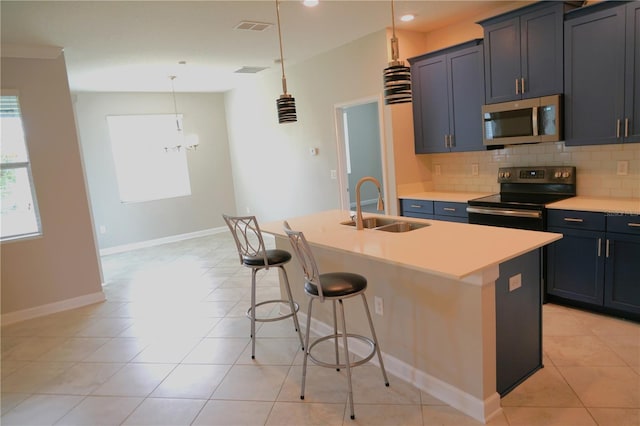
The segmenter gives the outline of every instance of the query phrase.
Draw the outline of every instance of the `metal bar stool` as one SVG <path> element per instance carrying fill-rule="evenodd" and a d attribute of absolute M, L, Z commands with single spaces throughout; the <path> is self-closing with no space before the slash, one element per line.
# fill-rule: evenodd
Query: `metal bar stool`
<path fill-rule="evenodd" d="M 246 267 L 251 268 L 252 273 L 251 290 L 251 305 L 245 314 L 251 321 L 252 359 L 255 359 L 255 341 L 256 335 L 255 322 L 271 322 L 293 317 L 295 329 L 299 336 L 300 342 L 303 350 L 304 345 L 297 316 L 299 306 L 293 299 L 286 271 L 283 265 L 290 261 L 291 255 L 288 251 L 277 249 L 266 249 L 260 229 L 255 216 L 231 216 L 223 214 L 223 217 L 233 236 L 237 247 L 241 264 Z M 263 269 L 267 270 L 271 267 L 278 268 L 281 272 L 288 299 L 278 299 L 262 301 L 256 304 L 256 275 L 259 270 Z M 274 317 L 257 317 L 256 312 L 257 307 L 273 303 L 285 303 L 289 305 L 291 312 Z"/>
<path fill-rule="evenodd" d="M 364 293 L 367 287 L 367 281 L 365 277 L 354 273 L 344 272 L 319 273 L 318 268 L 310 247 L 303 233 L 299 231 L 293 231 L 285 220 L 284 229 L 286 233 L 302 267 L 305 280 L 304 289 L 309 298 L 306 327 L 306 334 L 304 346 L 305 349 L 300 399 L 304 399 L 307 364 L 309 358 L 316 364 L 325 367 L 340 369 L 346 367 L 348 387 L 348 400 L 350 405 L 351 419 L 355 419 L 351 373 L 351 368 L 364 364 L 373 358 L 377 354 L 385 385 L 390 386 L 387 376 L 367 301 Z M 310 345 L 309 340 L 313 300 L 320 299 L 320 303 L 330 299 L 333 304 L 334 334 L 315 339 Z M 361 295 L 371 332 L 372 338 L 347 332 L 343 300 L 357 295 Z M 311 353 L 312 348 L 319 343 L 334 338 L 336 360 L 335 364 L 323 362 L 316 358 Z M 368 343 L 371 347 L 371 351 L 365 358 L 358 361 L 349 362 L 348 337 L 354 338 Z M 337 327 L 336 300 L 340 307 L 342 332 L 338 333 Z M 345 363 L 340 363 L 338 344 L 339 337 L 343 342 Z"/>

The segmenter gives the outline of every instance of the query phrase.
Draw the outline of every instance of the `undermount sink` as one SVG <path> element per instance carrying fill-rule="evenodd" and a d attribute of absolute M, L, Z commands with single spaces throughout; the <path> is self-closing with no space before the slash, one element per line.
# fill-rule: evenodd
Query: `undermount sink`
<path fill-rule="evenodd" d="M 363 228 L 397 233 L 406 232 L 428 226 L 430 225 L 428 223 L 414 222 L 409 222 L 396 219 L 377 217 L 368 217 L 363 219 Z M 341 222 L 341 225 L 356 226 L 355 220 L 351 220 L 349 221 Z"/>
<path fill-rule="evenodd" d="M 397 222 L 375 228 L 376 230 L 399 233 L 411 231 L 417 229 L 425 227 L 430 225 L 426 223 L 409 222 L 399 221 Z"/>
<path fill-rule="evenodd" d="M 372 229 L 387 225 L 394 224 L 392 223 L 398 222 L 394 219 L 379 217 L 367 217 L 363 219 L 363 227 L 368 229 Z M 354 218 L 354 220 L 347 221 L 345 222 L 341 222 L 342 225 L 356 226 L 356 222 Z"/>

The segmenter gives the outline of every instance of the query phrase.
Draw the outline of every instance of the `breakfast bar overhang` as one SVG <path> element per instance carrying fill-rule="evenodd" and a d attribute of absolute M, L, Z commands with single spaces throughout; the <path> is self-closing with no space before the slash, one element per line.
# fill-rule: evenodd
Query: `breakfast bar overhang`
<path fill-rule="evenodd" d="M 479 421 L 486 422 L 501 411 L 500 396 L 496 387 L 496 297 L 495 284 L 500 274 L 500 265 L 518 259 L 539 258 L 539 248 L 561 238 L 561 234 L 429 220 L 411 219 L 429 226 L 400 233 L 369 229 L 358 231 L 354 227 L 342 224 L 351 220 L 349 211 L 333 210 L 296 218 L 286 218 L 292 229 L 302 231 L 313 249 L 321 272 L 348 271 L 367 276 L 369 304 L 374 307 L 374 298 L 379 298 L 383 304 L 382 314 L 373 315 L 377 334 L 388 371 Z M 305 302 L 302 270 L 294 260 L 286 265 L 294 298 L 299 302 Z M 324 332 L 332 329 L 331 304 L 319 304 L 314 312 L 313 330 Z M 291 250 L 283 228 L 283 220 L 260 225 L 263 231 L 275 236 L 276 247 Z M 349 320 L 351 332 L 366 334 L 368 327 L 355 303 Z M 530 268 L 516 271 L 521 287 L 514 287 L 514 295 L 532 285 L 539 295 L 540 279 L 526 280 Z M 541 298 L 534 298 L 529 302 L 534 309 L 540 309 Z M 350 348 L 357 355 L 368 348 L 350 344 Z M 303 318 L 306 303 L 300 303 Z M 541 326 L 535 329 L 541 338 Z"/>

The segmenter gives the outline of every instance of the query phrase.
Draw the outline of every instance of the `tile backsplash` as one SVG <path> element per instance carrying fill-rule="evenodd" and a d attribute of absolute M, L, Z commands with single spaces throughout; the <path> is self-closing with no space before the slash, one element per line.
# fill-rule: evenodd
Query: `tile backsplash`
<path fill-rule="evenodd" d="M 565 146 L 564 142 L 508 146 L 503 149 L 477 152 L 433 154 L 421 156 L 431 171 L 433 191 L 498 192 L 497 173 L 499 167 L 518 166 L 539 166 L 562 165 L 575 166 L 577 171 L 577 192 L 579 196 L 625 198 L 640 198 L 640 144 L 622 144 L 572 147 Z M 627 175 L 617 175 L 619 161 L 627 162 Z M 477 164 L 477 175 L 473 172 Z"/>

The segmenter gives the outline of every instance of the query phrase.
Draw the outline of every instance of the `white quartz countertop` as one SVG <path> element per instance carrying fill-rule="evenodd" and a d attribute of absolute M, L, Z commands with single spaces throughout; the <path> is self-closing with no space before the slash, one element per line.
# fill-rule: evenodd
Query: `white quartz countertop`
<path fill-rule="evenodd" d="M 451 202 L 461 202 L 465 203 L 472 199 L 488 196 L 494 193 L 470 192 L 453 192 L 429 191 L 427 192 L 422 192 L 405 194 L 397 197 L 401 199 L 408 199 L 427 200 Z"/>
<path fill-rule="evenodd" d="M 303 232 L 310 244 L 324 247 L 359 255 L 408 268 L 420 270 L 433 274 L 459 280 L 562 238 L 561 234 L 431 220 L 397 217 L 397 220 L 428 223 L 430 226 L 403 233 L 394 233 L 370 229 L 358 231 L 353 226 L 341 225 L 340 222 L 350 220 L 350 211 L 332 210 L 306 216 L 286 219 L 292 228 Z M 261 224 L 261 229 L 267 233 L 284 237 L 283 221 Z M 365 213 L 365 217 L 379 215 Z"/>
<path fill-rule="evenodd" d="M 597 198 L 577 196 L 547 205 L 547 208 L 552 209 L 587 211 L 610 213 L 617 213 L 640 214 L 640 199 Z"/>

